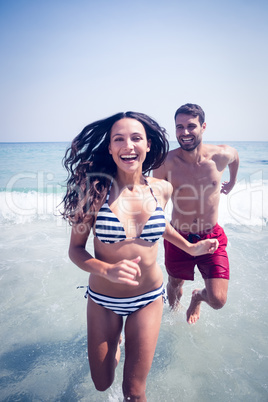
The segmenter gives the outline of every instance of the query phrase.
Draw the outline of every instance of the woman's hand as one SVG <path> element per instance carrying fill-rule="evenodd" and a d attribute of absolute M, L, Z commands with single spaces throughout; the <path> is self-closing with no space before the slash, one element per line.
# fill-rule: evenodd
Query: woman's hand
<path fill-rule="evenodd" d="M 104 277 L 112 282 L 126 284 L 135 286 L 139 285 L 137 278 L 141 276 L 141 272 L 140 268 L 138 264 L 142 258 L 139 256 L 132 260 L 125 259 L 113 264 L 107 264 L 109 265 L 104 276 Z"/>
<path fill-rule="evenodd" d="M 111 282 L 125 284 L 135 286 L 139 285 L 138 279 L 141 275 L 141 270 L 138 263 L 141 261 L 141 257 L 139 256 L 132 260 L 125 259 L 114 264 L 111 264 L 94 258 L 85 248 L 91 227 L 89 224 L 85 225 L 81 224 L 79 225 L 73 225 L 69 249 L 69 256 L 72 262 L 76 264 L 80 268 L 85 271 L 105 278 Z"/>
<path fill-rule="evenodd" d="M 217 239 L 210 239 L 202 240 L 198 242 L 193 244 L 188 241 L 180 234 L 166 221 L 166 229 L 163 237 L 170 242 L 190 255 L 195 256 L 206 254 L 213 254 L 218 248 L 219 244 Z"/>
<path fill-rule="evenodd" d="M 197 256 L 205 254 L 213 254 L 217 249 L 219 245 L 219 243 L 217 239 L 205 239 L 207 240 L 202 240 L 192 245 L 190 254 L 194 256 Z"/>

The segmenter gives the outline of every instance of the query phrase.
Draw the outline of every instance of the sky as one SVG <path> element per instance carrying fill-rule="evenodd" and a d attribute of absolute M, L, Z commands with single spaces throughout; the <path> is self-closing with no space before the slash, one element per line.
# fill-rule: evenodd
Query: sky
<path fill-rule="evenodd" d="M 268 141 L 268 129 L 266 125 L 268 102 L 268 2 L 259 0 L 147 0 L 75 0 L 0 0 L 0 142 L 70 141 L 89 123 L 122 111 L 131 110 L 148 114 L 167 130 L 170 141 L 175 140 L 174 112 L 184 103 L 198 103 L 206 113 L 207 128 L 203 136 L 204 141 Z"/>

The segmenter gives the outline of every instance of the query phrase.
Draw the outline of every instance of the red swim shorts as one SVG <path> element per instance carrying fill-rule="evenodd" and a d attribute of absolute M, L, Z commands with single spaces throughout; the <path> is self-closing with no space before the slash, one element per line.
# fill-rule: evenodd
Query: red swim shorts
<path fill-rule="evenodd" d="M 183 251 L 166 240 L 164 240 L 165 254 L 165 261 L 166 269 L 169 275 L 175 278 L 178 278 L 186 280 L 194 280 L 194 269 L 196 264 L 197 266 L 203 278 L 203 279 L 218 278 L 229 279 L 229 262 L 226 250 L 227 242 L 227 237 L 224 232 L 223 228 L 216 224 L 208 234 L 202 232 L 197 234 L 198 236 L 198 240 L 211 239 L 216 238 L 219 242 L 219 246 L 214 254 L 207 254 L 194 257 Z M 192 242 L 191 238 L 196 239 L 197 236 L 194 234 L 177 231 L 186 239 Z"/>

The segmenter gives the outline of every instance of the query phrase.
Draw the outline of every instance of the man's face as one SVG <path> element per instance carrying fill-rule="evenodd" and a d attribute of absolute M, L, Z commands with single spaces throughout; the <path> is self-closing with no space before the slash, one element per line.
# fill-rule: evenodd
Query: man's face
<path fill-rule="evenodd" d="M 195 117 L 191 115 L 185 114 L 178 114 L 175 121 L 176 127 L 176 136 L 179 143 L 182 149 L 189 152 L 194 150 L 201 142 L 203 133 L 206 127 L 206 123 L 203 123 L 201 127 L 199 120 L 199 116 Z"/>

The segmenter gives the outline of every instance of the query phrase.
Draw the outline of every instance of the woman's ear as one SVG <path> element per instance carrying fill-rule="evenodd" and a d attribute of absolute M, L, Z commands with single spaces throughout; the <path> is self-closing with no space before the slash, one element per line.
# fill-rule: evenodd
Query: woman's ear
<path fill-rule="evenodd" d="M 149 140 L 151 139 L 147 140 L 147 152 L 150 152 L 151 144 L 151 140 Z"/>

